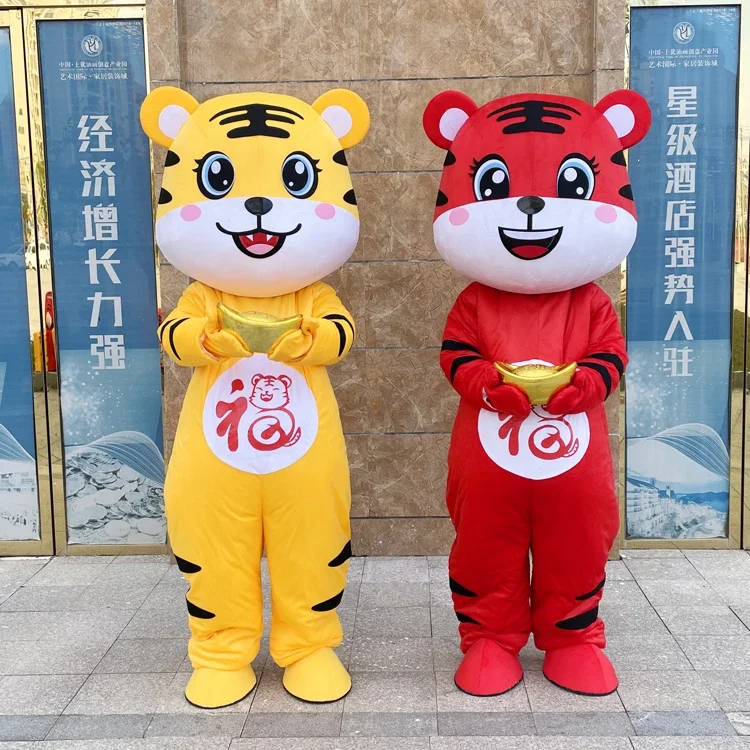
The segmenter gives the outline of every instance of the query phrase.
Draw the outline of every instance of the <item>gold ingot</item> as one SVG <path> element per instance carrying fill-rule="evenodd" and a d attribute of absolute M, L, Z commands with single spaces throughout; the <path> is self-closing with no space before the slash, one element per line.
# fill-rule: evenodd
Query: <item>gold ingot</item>
<path fill-rule="evenodd" d="M 300 328 L 303 316 L 299 314 L 288 318 L 280 319 L 270 314 L 256 311 L 238 312 L 226 306 L 222 303 L 218 303 L 217 308 L 218 320 L 223 329 L 232 331 L 239 335 L 249 350 L 254 353 L 268 353 L 273 345 L 283 334 Z"/>
<path fill-rule="evenodd" d="M 503 382 L 518 387 L 526 393 L 531 403 L 535 405 L 546 405 L 556 390 L 570 383 L 578 364 L 574 362 L 566 365 L 551 366 L 540 364 L 533 364 L 513 365 L 495 362 L 494 366 L 502 376 Z"/>

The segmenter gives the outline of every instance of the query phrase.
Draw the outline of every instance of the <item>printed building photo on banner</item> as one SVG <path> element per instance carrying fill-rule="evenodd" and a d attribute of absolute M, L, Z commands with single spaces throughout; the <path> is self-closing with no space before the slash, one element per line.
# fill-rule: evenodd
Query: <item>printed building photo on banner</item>
<path fill-rule="evenodd" d="M 69 544 L 164 544 L 166 531 L 164 516 L 160 358 L 156 333 L 158 327 L 151 198 L 149 147 L 139 123 L 139 109 L 146 93 L 143 29 L 140 20 L 40 22 L 38 28 L 48 174 L 49 204 L 65 468 L 65 491 Z"/>
<path fill-rule="evenodd" d="M 626 532 L 629 538 L 726 538 L 729 500 L 730 393 L 734 207 L 735 198 L 739 7 L 706 6 L 702 7 L 640 7 L 631 9 L 630 42 L 630 87 L 646 97 L 654 114 L 651 131 L 631 158 L 629 166 L 633 192 L 638 197 L 639 227 L 637 242 L 627 264 L 626 329 L 630 364 L 626 385 Z"/>
<path fill-rule="evenodd" d="M 0 360 L 0 541 L 35 540 L 40 539 L 40 527 L 32 383 L 31 339 L 29 329 L 25 254 L 21 210 L 21 201 L 9 30 L 4 28 L 0 30 L 0 226 L 3 242 L 0 252 Z"/>

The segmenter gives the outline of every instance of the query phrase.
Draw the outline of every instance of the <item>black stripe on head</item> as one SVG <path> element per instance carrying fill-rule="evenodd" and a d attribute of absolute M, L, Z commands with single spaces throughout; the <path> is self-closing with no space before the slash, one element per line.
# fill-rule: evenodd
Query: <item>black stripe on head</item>
<path fill-rule="evenodd" d="M 556 623 L 556 627 L 565 630 L 582 630 L 592 625 L 598 617 L 598 606 L 593 608 L 593 609 L 583 613 Z"/>
<path fill-rule="evenodd" d="M 175 559 L 177 563 L 178 568 L 182 573 L 189 574 L 193 574 L 201 571 L 202 569 L 200 566 L 176 555 L 175 554 Z"/>
<path fill-rule="evenodd" d="M 556 120 L 569 121 L 573 119 L 572 115 L 580 116 L 580 112 L 571 106 L 558 102 L 550 102 L 535 100 L 527 100 L 498 108 L 487 115 L 488 119 L 495 118 L 498 123 L 508 120 L 519 120 L 521 121 L 506 125 L 502 130 L 503 134 L 515 134 L 529 132 L 538 132 L 556 134 L 565 134 L 565 126 L 558 122 L 547 122 L 545 118 Z"/>
<path fill-rule="evenodd" d="M 355 193 L 353 189 L 349 189 L 344 195 L 343 197 L 343 201 L 351 205 L 357 205 Z"/>
<path fill-rule="evenodd" d="M 619 195 L 624 198 L 633 201 L 633 196 L 631 184 L 627 184 L 620 188 Z"/>
<path fill-rule="evenodd" d="M 338 567 L 346 562 L 350 558 L 352 557 L 352 550 L 351 541 L 348 541 L 344 546 L 340 553 L 332 560 L 328 563 L 328 567 Z"/>
<path fill-rule="evenodd" d="M 618 165 L 623 166 L 627 166 L 624 152 L 625 151 L 621 150 L 614 153 L 611 157 L 611 162 Z"/>
<path fill-rule="evenodd" d="M 592 598 L 601 591 L 604 586 L 606 582 L 606 576 L 598 583 L 596 587 L 587 593 L 577 597 L 576 598 L 577 601 L 584 601 Z"/>
<path fill-rule="evenodd" d="M 464 342 L 445 339 L 441 345 L 441 351 L 471 351 L 480 354 L 480 350 L 475 347 Z"/>
<path fill-rule="evenodd" d="M 173 197 L 165 188 L 161 188 L 158 198 L 158 205 L 166 204 L 172 201 Z"/>
<path fill-rule="evenodd" d="M 332 158 L 333 162 L 343 166 L 348 166 L 348 164 L 344 150 L 343 149 L 338 151 L 334 154 Z"/>
<path fill-rule="evenodd" d="M 599 374 L 602 379 L 605 386 L 607 396 L 611 395 L 612 383 L 610 374 L 605 365 L 597 363 L 584 361 L 579 363 L 579 367 L 585 367 L 595 371 Z"/>
<path fill-rule="evenodd" d="M 471 617 L 459 612 L 455 612 L 456 616 L 460 623 L 464 623 L 480 625 L 480 623 Z"/>
<path fill-rule="evenodd" d="M 447 150 L 443 166 L 445 167 L 450 166 L 456 163 L 456 158 L 454 154 L 449 150 Z"/>
<path fill-rule="evenodd" d="M 597 359 L 612 364 L 617 370 L 621 378 L 624 373 L 625 367 L 621 358 L 617 354 L 605 352 L 600 353 L 596 352 L 588 356 L 591 359 Z"/>
<path fill-rule="evenodd" d="M 456 581 L 452 578 L 449 578 L 449 586 L 451 591 L 456 594 L 467 597 L 475 597 L 478 595 L 471 591 Z"/>
<path fill-rule="evenodd" d="M 181 361 L 181 357 L 177 351 L 174 344 L 174 334 L 177 327 L 188 320 L 188 318 L 181 318 L 174 322 L 169 331 L 169 345 L 177 359 Z"/>
<path fill-rule="evenodd" d="M 298 122 L 293 117 L 305 120 L 302 115 L 289 108 L 259 103 L 252 103 L 235 107 L 220 111 L 211 117 L 210 122 L 218 118 L 220 125 L 228 126 L 237 123 L 245 123 L 238 127 L 228 130 L 227 137 L 232 139 L 255 136 L 264 136 L 282 138 L 289 138 L 290 134 L 287 129 L 271 124 L 274 123 L 281 123 L 294 126 Z"/>
<path fill-rule="evenodd" d="M 189 615 L 199 619 L 213 619 L 215 616 L 215 614 L 195 605 L 186 598 L 187 607 Z"/>
<path fill-rule="evenodd" d="M 456 357 L 453 361 L 451 365 L 450 374 L 450 382 L 453 383 L 456 373 L 459 367 L 466 363 L 480 359 L 480 357 L 475 355 L 467 355 L 465 356 Z"/>
<path fill-rule="evenodd" d="M 329 599 L 315 605 L 311 609 L 316 612 L 326 612 L 335 609 L 340 603 L 343 597 L 344 591 L 344 590 Z"/>
<path fill-rule="evenodd" d="M 440 190 L 438 191 L 436 202 L 436 206 L 442 206 L 448 204 L 448 199 L 447 195 Z"/>
<path fill-rule="evenodd" d="M 173 166 L 179 163 L 180 159 L 178 155 L 174 152 L 170 150 L 167 150 L 164 166 L 169 167 Z"/>

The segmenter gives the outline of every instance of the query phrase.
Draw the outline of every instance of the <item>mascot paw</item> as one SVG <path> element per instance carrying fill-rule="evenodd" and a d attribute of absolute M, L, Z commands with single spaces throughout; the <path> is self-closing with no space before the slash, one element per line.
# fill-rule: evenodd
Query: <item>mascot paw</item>
<path fill-rule="evenodd" d="M 507 651 L 490 639 L 480 639 L 469 648 L 455 674 L 455 684 L 460 690 L 471 695 L 482 696 L 493 696 L 505 693 L 520 683 L 523 677 L 523 671 L 517 656 Z"/>
<path fill-rule="evenodd" d="M 547 679 L 561 688 L 578 694 L 596 696 L 607 695 L 614 692 L 618 686 L 618 679 L 612 664 L 601 649 L 591 644 L 583 644 L 549 651 L 546 653 L 543 665 L 543 672 Z"/>
<path fill-rule="evenodd" d="M 246 697 L 254 688 L 256 684 L 256 677 L 253 668 L 249 665 L 243 669 L 232 671 L 220 670 L 202 667 L 195 669 L 186 687 L 185 696 L 189 703 L 201 708 L 212 709 L 224 707 L 237 703 Z"/>
<path fill-rule="evenodd" d="M 347 695 L 351 688 L 351 678 L 336 654 L 331 648 L 321 648 L 304 658 L 286 667 L 283 676 L 283 686 L 293 696 L 303 701 L 313 703 L 327 703 L 336 701 Z"/>

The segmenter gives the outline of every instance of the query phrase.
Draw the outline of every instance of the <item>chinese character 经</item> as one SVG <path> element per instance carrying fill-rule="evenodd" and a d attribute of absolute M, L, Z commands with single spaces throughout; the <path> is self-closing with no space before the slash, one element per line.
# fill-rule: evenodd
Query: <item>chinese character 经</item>
<path fill-rule="evenodd" d="M 121 369 L 125 369 L 125 348 L 123 335 L 90 335 L 91 342 L 90 353 L 92 357 L 96 357 L 98 362 L 92 369 L 96 370 Z"/>
<path fill-rule="evenodd" d="M 115 165 L 115 161 L 108 161 L 104 160 L 96 162 L 81 161 L 81 174 L 84 178 L 84 183 L 82 191 L 82 197 L 102 197 L 103 176 L 107 176 L 107 190 L 106 194 L 110 197 L 115 196 L 115 175 L 112 170 Z"/>
<path fill-rule="evenodd" d="M 695 217 L 695 200 L 684 200 L 680 201 L 668 201 L 665 225 L 665 231 L 691 231 L 694 229 Z"/>
<path fill-rule="evenodd" d="M 696 155 L 694 143 L 696 135 L 697 126 L 694 124 L 672 124 L 668 131 L 668 156 L 679 155 L 677 156 L 692 155 Z"/>
<path fill-rule="evenodd" d="M 666 194 L 677 193 L 695 193 L 695 188 L 696 178 L 695 163 L 666 163 L 666 174 L 668 179 L 666 190 Z"/>
<path fill-rule="evenodd" d="M 108 122 L 109 115 L 82 115 L 78 122 L 79 136 L 78 138 L 81 143 L 79 147 L 79 152 L 110 152 L 115 151 L 113 147 L 107 145 L 107 138 L 112 135 L 112 129 Z M 93 121 L 90 125 L 88 121 Z M 93 145 L 90 144 L 94 141 Z"/>
<path fill-rule="evenodd" d="M 690 274 L 670 274 L 665 277 L 664 283 L 666 294 L 665 304 L 672 304 L 676 295 L 681 294 L 685 295 L 684 304 L 693 304 L 694 284 L 694 277 Z"/>
<path fill-rule="evenodd" d="M 694 361 L 691 355 L 693 350 L 688 347 L 676 348 L 678 347 L 664 347 L 663 371 L 667 373 L 670 377 L 687 377 L 692 376 L 688 366 Z"/>
<path fill-rule="evenodd" d="M 100 204 L 96 206 L 85 205 L 83 212 L 85 220 L 85 235 L 84 240 L 118 240 L 118 225 L 117 208 L 112 204 L 105 206 Z"/>
<path fill-rule="evenodd" d="M 697 86 L 670 86 L 668 92 L 669 99 L 668 104 L 669 113 L 667 118 L 676 118 L 697 117 Z"/>
<path fill-rule="evenodd" d="M 120 263 L 120 259 L 111 259 L 117 248 L 111 248 L 105 251 L 101 258 L 97 258 L 95 247 L 88 250 L 88 258 L 85 262 L 89 267 L 90 284 L 99 284 L 98 267 L 102 265 L 112 283 L 116 284 L 120 284 L 121 282 L 113 266 Z"/>
<path fill-rule="evenodd" d="M 665 255 L 669 257 L 671 261 L 665 266 L 668 268 L 679 268 L 694 267 L 695 249 L 695 236 L 689 236 L 687 237 L 671 237 L 665 238 L 666 243 L 665 248 Z"/>
<path fill-rule="evenodd" d="M 104 301 L 112 301 L 114 310 L 114 327 L 122 327 L 122 304 L 121 297 L 117 296 L 106 297 L 100 292 L 96 292 L 93 297 L 87 297 L 87 300 L 93 302 L 90 323 L 90 327 L 94 328 L 98 326 L 102 303 Z"/>

